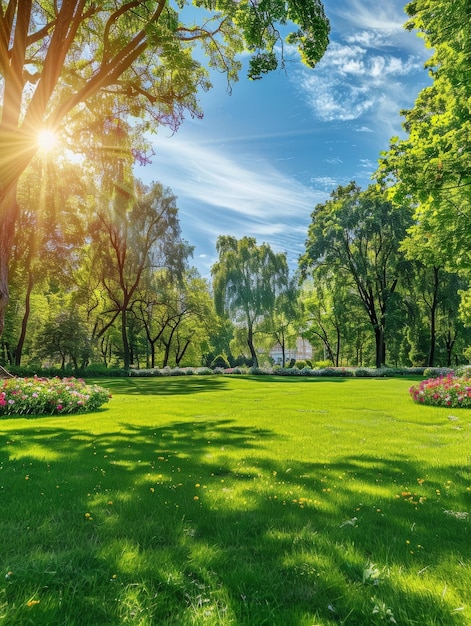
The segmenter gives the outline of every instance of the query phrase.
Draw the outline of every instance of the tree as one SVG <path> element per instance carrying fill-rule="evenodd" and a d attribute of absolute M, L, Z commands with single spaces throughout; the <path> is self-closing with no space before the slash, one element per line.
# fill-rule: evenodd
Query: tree
<path fill-rule="evenodd" d="M 408 135 L 405 139 L 393 138 L 388 152 L 382 155 L 377 177 L 390 186 L 389 195 L 400 206 L 407 200 L 415 207 L 415 220 L 408 233 L 416 248 L 432 248 L 439 259 L 438 266 L 445 266 L 450 271 L 460 271 L 471 268 L 471 117 L 469 113 L 469 104 L 471 96 L 470 66 L 471 52 L 471 36 L 469 26 L 469 0 L 415 0 L 405 7 L 410 19 L 406 25 L 409 30 L 416 29 L 428 47 L 433 49 L 433 54 L 426 64 L 433 82 L 419 93 L 413 108 L 401 113 L 405 118 L 403 126 Z"/>
<path fill-rule="evenodd" d="M 246 340 L 254 366 L 258 366 L 258 359 L 254 344 L 254 333 L 257 325 L 270 316 L 274 308 L 277 296 L 288 284 L 288 269 L 286 255 L 281 253 L 275 254 L 267 243 L 258 246 L 254 238 L 246 237 L 239 240 L 231 236 L 221 236 L 217 238 L 216 247 L 220 259 L 212 266 L 213 286 L 217 314 L 225 314 L 233 318 L 236 325 L 244 329 Z"/>
<path fill-rule="evenodd" d="M 343 275 L 337 272 L 335 267 L 331 268 L 322 265 L 312 271 L 313 279 L 304 281 L 303 288 L 302 306 L 304 315 L 304 336 L 314 345 L 320 340 L 324 354 L 336 368 L 340 365 L 341 350 L 344 339 L 347 339 L 347 319 L 354 319 L 357 327 L 361 325 L 361 319 L 365 312 L 361 311 L 359 315 L 358 304 L 351 295 L 352 287 L 346 283 Z"/>
<path fill-rule="evenodd" d="M 4 315 L 8 299 L 8 269 L 15 226 L 19 211 L 16 194 L 18 180 L 37 150 L 37 134 L 43 129 L 54 131 L 71 129 L 71 140 L 76 148 L 82 131 L 86 134 L 95 120 L 133 117 L 134 121 L 144 117 L 147 123 L 178 127 L 185 114 L 201 115 L 197 100 L 198 89 L 209 89 L 208 71 L 196 58 L 202 48 L 209 67 L 226 73 L 229 85 L 236 80 L 241 64 L 236 55 L 245 49 L 251 53 L 249 77 L 258 78 L 278 65 L 276 53 L 281 37 L 278 25 L 291 21 L 298 27 L 286 37 L 289 44 L 296 45 L 304 62 L 311 67 L 322 57 L 328 42 L 329 27 L 320 0 L 264 0 L 260 2 L 241 2 L 237 0 L 199 0 L 196 4 L 202 22 L 183 24 L 183 19 L 193 20 L 197 10 L 184 12 L 189 0 L 179 0 L 173 7 L 168 0 L 131 0 L 109 3 L 73 0 L 67 2 L 22 0 L 0 1 L 0 54 L 1 102 L 0 141 L 3 150 L 0 165 L 0 335 L 3 330 Z"/>
<path fill-rule="evenodd" d="M 82 178 L 78 170 L 65 161 L 52 165 L 53 153 L 34 159 L 22 178 L 18 188 L 18 200 L 21 210 L 13 244 L 11 270 L 11 284 L 17 307 L 21 307 L 23 314 L 14 350 L 14 365 L 20 365 L 31 313 L 33 291 L 42 287 L 46 289 L 52 283 L 56 289 L 71 283 L 71 269 L 74 264 L 79 250 L 84 242 L 87 219 L 82 210 L 85 203 L 84 198 L 86 189 Z"/>
<path fill-rule="evenodd" d="M 138 296 L 138 289 L 145 272 L 150 272 L 159 267 L 167 267 L 173 270 L 176 275 L 182 274 L 186 260 L 191 250 L 180 238 L 180 228 L 177 214 L 176 199 L 171 192 L 160 184 L 154 183 L 150 188 L 137 184 L 135 196 L 126 199 L 124 205 L 118 198 L 99 209 L 93 235 L 95 255 L 94 259 L 95 271 L 99 271 L 100 283 L 107 296 L 107 305 L 101 316 L 101 326 L 94 335 L 99 340 L 119 317 L 121 333 L 124 367 L 129 368 L 131 362 L 130 345 L 128 339 L 128 315 L 132 309 L 134 299 Z"/>
<path fill-rule="evenodd" d="M 399 245 L 405 235 L 406 228 L 410 225 L 410 213 L 408 209 L 394 208 L 378 187 L 372 186 L 364 192 L 352 181 L 347 187 L 340 186 L 331 193 L 331 200 L 316 206 L 312 214 L 312 221 L 309 227 L 305 253 L 300 260 L 301 271 L 305 277 L 310 270 L 323 266 L 341 274 L 347 283 L 353 286 L 367 314 L 375 339 L 375 362 L 377 369 L 385 363 L 385 335 L 391 299 L 397 287 L 403 264 L 403 258 L 399 251 Z"/>
<path fill-rule="evenodd" d="M 45 322 L 42 328 L 37 334 L 35 339 L 36 347 L 35 353 L 41 358 L 59 359 L 61 369 L 65 369 L 68 358 L 76 370 L 80 368 L 84 368 L 87 364 L 92 352 L 88 337 L 86 326 L 78 311 L 73 308 L 68 309 L 57 313 Z"/>
<path fill-rule="evenodd" d="M 299 290 L 297 284 L 298 280 L 296 276 L 291 276 L 287 281 L 283 279 L 280 283 L 281 288 L 276 295 L 274 306 L 271 312 L 270 326 L 271 334 L 280 346 L 282 351 L 282 365 L 284 368 L 286 361 L 286 350 L 294 344 L 299 332 L 299 313 L 300 309 L 298 300 Z"/>
<path fill-rule="evenodd" d="M 191 348 L 194 355 L 200 349 L 198 342 L 209 335 L 209 329 L 216 324 L 214 306 L 207 282 L 201 278 L 196 269 L 192 268 L 185 271 L 181 279 L 176 280 L 167 269 L 155 273 L 146 289 L 141 291 L 133 306 L 133 312 L 143 325 L 150 354 L 150 367 L 155 368 L 157 346 L 163 348 L 162 367 L 168 366 L 170 359 L 178 366 Z M 192 364 L 201 363 L 201 349 L 197 361 Z"/>

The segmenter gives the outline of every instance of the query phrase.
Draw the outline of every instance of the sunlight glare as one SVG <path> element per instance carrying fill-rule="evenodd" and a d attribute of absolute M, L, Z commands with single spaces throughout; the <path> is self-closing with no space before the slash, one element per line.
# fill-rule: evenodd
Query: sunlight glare
<path fill-rule="evenodd" d="M 38 133 L 37 140 L 38 145 L 40 150 L 47 152 L 51 151 L 57 142 L 57 137 L 54 132 L 48 129 L 43 129 Z"/>

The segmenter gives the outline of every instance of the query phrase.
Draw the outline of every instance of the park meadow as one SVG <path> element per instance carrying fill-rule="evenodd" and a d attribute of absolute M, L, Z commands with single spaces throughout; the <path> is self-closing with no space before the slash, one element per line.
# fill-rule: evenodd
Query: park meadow
<path fill-rule="evenodd" d="M 2 419 L 0 436 L 1 562 L 0 622 L 9 625 L 160 625 L 331 626 L 340 624 L 459 625 L 471 624 L 470 510 L 471 506 L 471 410 L 425 406 L 414 403 L 407 390 L 418 378 L 363 379 L 230 376 L 198 376 L 173 378 L 109 379 L 99 382 L 113 394 L 105 408 L 79 415 Z"/>

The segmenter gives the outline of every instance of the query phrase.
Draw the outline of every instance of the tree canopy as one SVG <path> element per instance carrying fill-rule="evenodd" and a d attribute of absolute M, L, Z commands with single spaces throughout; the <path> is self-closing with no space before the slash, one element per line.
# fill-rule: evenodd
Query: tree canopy
<path fill-rule="evenodd" d="M 403 126 L 408 135 L 405 139 L 393 138 L 389 151 L 382 155 L 378 177 L 390 185 L 390 196 L 398 205 L 408 201 L 416 208 L 414 225 L 410 227 L 407 246 L 414 248 L 416 258 L 424 258 L 436 265 L 444 265 L 453 270 L 471 269 L 471 117 L 469 105 L 471 94 L 470 68 L 471 64 L 471 36 L 469 26 L 469 0 L 416 0 L 407 5 L 406 10 L 410 17 L 406 27 L 411 30 L 415 28 L 433 53 L 426 65 L 433 81 L 432 85 L 421 91 L 412 109 L 402 112 L 405 118 Z"/>
<path fill-rule="evenodd" d="M 355 182 L 344 187 L 340 186 L 331 194 L 331 199 L 323 204 L 318 204 L 314 209 L 306 243 L 306 251 L 300 262 L 304 276 L 310 270 L 326 267 L 330 271 L 334 269 L 343 276 L 363 305 L 375 335 L 376 351 L 376 367 L 381 367 L 385 362 L 385 333 L 391 299 L 397 287 L 402 261 L 399 251 L 399 245 L 410 222 L 409 210 L 393 209 L 390 203 L 375 185 L 362 192 Z"/>
<path fill-rule="evenodd" d="M 278 44 L 282 42 L 280 28 L 292 22 L 296 28 L 285 38 L 288 43 L 297 47 L 304 62 L 311 67 L 322 57 L 328 42 L 329 26 L 320 0 L 263 0 L 259 2 L 232 0 L 177 0 L 136 0 L 96 3 L 89 0 L 71 0 L 59 3 L 51 0 L 11 0 L 0 2 L 0 61 L 1 95 L 0 140 L 2 147 L 0 162 L 0 334 L 3 329 L 4 312 L 8 299 L 8 267 L 15 225 L 19 209 L 15 196 L 18 179 L 38 149 L 37 136 L 42 129 L 70 131 L 75 147 L 88 141 L 100 126 L 129 116 L 135 120 L 142 119 L 145 125 L 166 125 L 175 130 L 186 115 L 201 115 L 197 97 L 198 90 L 210 88 L 208 68 L 224 72 L 230 85 L 236 80 L 242 65 L 237 55 L 245 50 L 250 53 L 249 78 L 257 79 L 283 62 L 283 52 L 277 57 Z"/>
<path fill-rule="evenodd" d="M 216 245 L 220 260 L 211 267 L 216 310 L 220 314 L 227 315 L 240 327 L 244 329 L 247 344 L 254 365 L 258 366 L 258 358 L 254 343 L 254 334 L 257 325 L 270 316 L 275 305 L 278 294 L 288 286 L 288 266 L 285 254 L 274 252 L 267 243 L 257 244 L 253 237 L 243 237 L 240 241 L 231 236 L 219 236 Z"/>

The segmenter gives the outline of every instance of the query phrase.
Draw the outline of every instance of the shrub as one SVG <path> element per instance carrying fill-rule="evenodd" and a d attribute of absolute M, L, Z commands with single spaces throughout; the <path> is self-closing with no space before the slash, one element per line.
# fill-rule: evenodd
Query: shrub
<path fill-rule="evenodd" d="M 87 385 L 82 379 L 68 378 L 54 378 L 50 379 L 33 377 L 35 378 L 16 378 L 6 379 L 0 389 L 0 415 L 46 415 L 80 413 L 95 410 L 108 401 L 111 396 L 106 389 L 93 385 Z"/>
<path fill-rule="evenodd" d="M 320 361 L 316 361 L 314 364 L 314 368 L 317 369 L 324 369 L 329 367 L 332 366 L 332 362 L 329 360 L 324 360 Z"/>
<path fill-rule="evenodd" d="M 162 376 L 161 370 L 157 368 L 150 368 L 148 369 L 133 369 L 129 370 L 129 376 L 132 377 L 155 377 Z"/>
<path fill-rule="evenodd" d="M 338 367 L 326 367 L 320 371 L 322 376 L 343 377 L 349 377 L 353 376 L 353 370 L 342 367 L 336 368 Z"/>
<path fill-rule="evenodd" d="M 471 408 L 471 383 L 469 378 L 465 377 L 457 377 L 450 374 L 449 375 L 425 380 L 418 384 L 410 387 L 409 391 L 411 396 L 414 401 L 422 404 L 428 405 L 458 408 L 462 407 L 467 408 Z"/>
<path fill-rule="evenodd" d="M 455 375 L 460 377 L 471 378 L 471 365 L 464 365 L 457 367 L 455 370 Z"/>
<path fill-rule="evenodd" d="M 273 370 L 270 368 L 265 368 L 252 366 L 251 368 L 250 366 L 248 373 L 251 375 L 269 375 L 273 374 Z"/>
<path fill-rule="evenodd" d="M 296 368 L 292 368 L 286 367 L 284 368 L 277 368 L 273 369 L 272 373 L 275 375 L 282 376 L 294 376 L 299 374 L 299 370 Z"/>
<path fill-rule="evenodd" d="M 300 370 L 301 370 L 306 367 L 307 367 L 307 364 L 306 360 L 296 360 L 294 366 Z"/>
<path fill-rule="evenodd" d="M 453 370 L 449 368 L 431 367 L 427 367 L 426 369 L 425 367 L 423 374 L 427 379 L 441 377 L 449 375 L 449 374 L 453 374 Z"/>
<path fill-rule="evenodd" d="M 201 367 L 196 370 L 196 374 L 199 375 L 212 375 L 214 371 L 209 368 L 205 367 Z"/>
<path fill-rule="evenodd" d="M 373 376 L 373 375 L 370 370 L 365 369 L 361 368 L 358 368 L 354 370 L 354 376 L 357 377 L 368 377 Z"/>
<path fill-rule="evenodd" d="M 227 358 L 222 354 L 218 354 L 213 360 L 210 365 L 211 368 L 229 368 L 230 364 Z"/>

